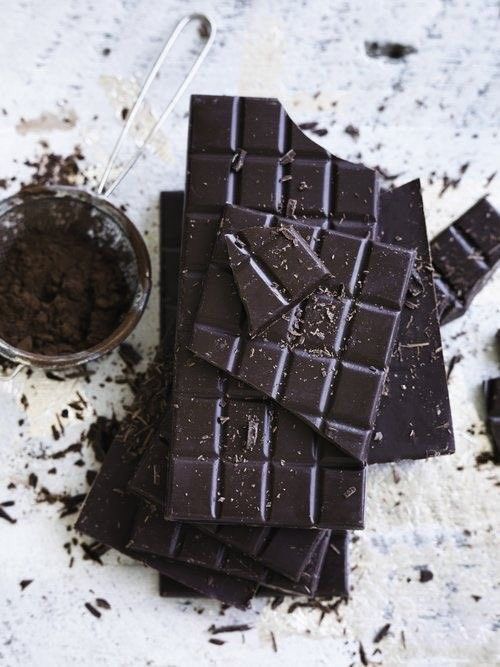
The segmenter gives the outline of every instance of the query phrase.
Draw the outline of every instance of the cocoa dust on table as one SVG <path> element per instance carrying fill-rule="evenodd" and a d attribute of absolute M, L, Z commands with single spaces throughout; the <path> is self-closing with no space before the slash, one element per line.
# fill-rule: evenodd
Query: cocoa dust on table
<path fill-rule="evenodd" d="M 48 355 L 73 353 L 87 349 L 101 342 L 115 330 L 130 306 L 131 298 L 130 289 L 120 268 L 121 258 L 118 251 L 110 247 L 100 247 L 94 239 L 61 229 L 47 232 L 42 229 L 33 229 L 18 237 L 3 255 L 0 264 L 0 337 L 22 350 Z"/>

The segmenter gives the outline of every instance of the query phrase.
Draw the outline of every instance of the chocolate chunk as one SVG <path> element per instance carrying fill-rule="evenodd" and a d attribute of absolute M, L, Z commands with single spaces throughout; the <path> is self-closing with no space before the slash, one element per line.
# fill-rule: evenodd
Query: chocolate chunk
<path fill-rule="evenodd" d="M 385 241 L 398 244 L 405 248 L 416 248 L 417 256 L 414 273 L 410 282 L 410 295 L 408 299 L 413 304 L 413 308 L 403 308 L 397 343 L 391 361 L 384 394 L 381 400 L 375 428 L 376 435 L 372 440 L 369 456 L 369 463 L 390 462 L 405 459 L 419 459 L 431 456 L 453 453 L 455 449 L 449 400 L 438 319 L 436 313 L 436 302 L 424 214 L 419 182 L 413 181 L 391 191 L 384 192 L 381 198 L 380 227 L 381 238 Z"/>
<path fill-rule="evenodd" d="M 432 261 L 436 271 L 435 284 L 438 301 L 438 312 L 441 324 L 445 324 L 463 315 L 476 295 L 500 262 L 500 215 L 485 199 L 481 199 L 447 228 L 433 239 L 431 246 Z"/>
<path fill-rule="evenodd" d="M 180 274 L 171 442 L 167 507 L 169 519 L 208 522 L 249 523 L 253 525 L 338 528 L 361 527 L 363 523 L 364 489 L 364 470 L 319 437 L 299 420 L 263 397 L 261 393 L 233 381 L 202 360 L 198 360 L 186 348 L 199 299 L 201 286 L 211 254 L 223 207 L 226 201 L 274 213 L 290 198 L 297 199 L 297 215 L 308 215 L 300 221 L 313 231 L 322 227 L 337 228 L 363 236 L 374 234 L 378 215 L 378 178 L 375 171 L 337 159 L 305 136 L 292 122 L 276 100 L 203 96 L 193 96 L 191 104 L 183 252 Z M 241 449 L 246 440 L 249 415 L 259 419 L 258 447 Z M 235 175 L 230 166 L 237 136 L 239 145 L 247 151 L 244 168 Z M 295 150 L 295 160 L 289 165 L 280 165 L 278 157 Z M 353 485 L 359 491 L 346 500 L 342 493 Z M 285 168 L 294 178 L 283 183 L 280 179 Z M 297 188 L 302 181 L 308 182 L 308 189 L 301 191 Z M 221 430 L 219 417 L 230 417 Z"/>
<path fill-rule="evenodd" d="M 302 237 L 292 226 L 284 226 L 269 228 L 256 227 L 240 231 L 237 235 L 225 234 L 230 267 L 247 315 L 248 333 L 253 337 L 259 333 L 311 293 L 330 273 Z"/>
<path fill-rule="evenodd" d="M 484 388 L 486 400 L 486 410 L 488 431 L 491 437 L 493 448 L 493 458 L 496 464 L 500 464 L 500 377 L 487 380 L 484 384 Z"/>
<path fill-rule="evenodd" d="M 312 238 L 308 229 L 292 227 L 292 221 L 228 205 L 224 210 L 219 236 L 205 281 L 202 299 L 195 320 L 190 348 L 200 357 L 263 393 L 297 416 L 348 454 L 362 461 L 366 460 L 377 411 L 400 320 L 414 259 L 412 250 L 356 237 L 333 230 L 317 230 Z M 263 247 L 268 234 L 265 226 L 258 237 L 258 226 L 264 224 L 278 229 L 287 226 L 308 235 L 309 242 L 331 275 L 310 297 L 257 337 L 251 338 L 245 323 L 243 310 L 225 254 L 220 251 L 221 237 L 240 230 L 244 225 L 252 225 L 253 245 Z M 285 284 L 300 285 L 306 278 L 298 265 L 290 280 L 283 271 L 281 277 Z"/>

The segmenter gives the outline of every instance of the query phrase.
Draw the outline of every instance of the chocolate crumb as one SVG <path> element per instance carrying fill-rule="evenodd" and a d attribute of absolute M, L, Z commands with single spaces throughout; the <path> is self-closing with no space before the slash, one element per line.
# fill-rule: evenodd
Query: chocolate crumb
<path fill-rule="evenodd" d="M 239 149 L 233 156 L 231 163 L 231 167 L 234 172 L 239 172 L 243 167 L 246 155 L 247 155 L 247 151 L 243 149 Z"/>
<path fill-rule="evenodd" d="M 478 466 L 483 465 L 490 462 L 494 460 L 494 457 L 492 453 L 488 451 L 484 451 L 479 453 L 476 457 L 475 461 Z"/>
<path fill-rule="evenodd" d="M 23 591 L 34 581 L 31 579 L 24 579 L 19 582 L 19 583 L 21 590 Z"/>
<path fill-rule="evenodd" d="M 89 544 L 82 542 L 80 545 L 84 553 L 84 560 L 91 560 L 101 565 L 103 565 L 101 558 L 110 549 L 106 545 L 96 542 Z"/>
<path fill-rule="evenodd" d="M 114 415 L 110 418 L 99 415 L 96 420 L 89 428 L 86 437 L 93 450 L 97 461 L 102 462 L 112 443 L 118 431 L 119 423 Z"/>
<path fill-rule="evenodd" d="M 344 132 L 350 136 L 353 140 L 357 140 L 359 138 L 360 134 L 360 133 L 359 129 L 351 124 L 350 124 L 345 127 Z"/>
<path fill-rule="evenodd" d="M 216 638 L 211 638 L 207 641 L 210 643 L 214 645 L 220 646 L 225 644 L 226 642 L 223 640 Z"/>
<path fill-rule="evenodd" d="M 303 130 L 312 130 L 317 127 L 318 123 L 317 121 L 308 121 L 310 122 L 306 122 L 299 124 L 299 128 Z"/>
<path fill-rule="evenodd" d="M 73 443 L 64 449 L 54 453 L 48 458 L 56 460 L 63 458 L 69 453 L 81 453 L 82 449 L 82 443 Z"/>
<path fill-rule="evenodd" d="M 279 161 L 281 165 L 284 165 L 292 163 L 295 159 L 296 153 L 292 148 L 288 151 L 282 156 L 281 157 Z"/>
<path fill-rule="evenodd" d="M 102 598 L 96 598 L 96 603 L 97 607 L 108 610 L 112 609 L 111 608 L 111 606 L 108 601 Z"/>
<path fill-rule="evenodd" d="M 119 355 L 129 368 L 133 368 L 137 365 L 142 361 L 142 357 L 140 353 L 128 342 L 123 342 L 119 347 Z"/>
<path fill-rule="evenodd" d="M 317 136 L 321 137 L 326 136 L 327 133 L 328 135 L 328 130 L 325 128 L 319 128 L 315 129 L 312 129 L 311 132 Z"/>
<path fill-rule="evenodd" d="M 361 642 L 359 642 L 359 654 L 361 663 L 366 667 L 367 667 L 369 663 L 363 646 Z"/>
<path fill-rule="evenodd" d="M 456 366 L 463 359 L 463 355 L 461 354 L 456 354 L 451 358 L 447 369 L 446 376 L 448 382 L 455 365 Z"/>
<path fill-rule="evenodd" d="M 0 519 L 4 519 L 5 520 L 9 523 L 13 524 L 17 523 L 17 519 L 12 518 L 9 514 L 9 513 L 5 511 L 1 506 L 0 509 Z"/>
<path fill-rule="evenodd" d="M 213 635 L 223 633 L 240 632 L 244 632 L 252 629 L 252 626 L 245 624 L 238 624 L 222 626 L 216 626 L 212 624 L 208 629 L 208 632 Z"/>
<path fill-rule="evenodd" d="M 433 572 L 425 568 L 421 568 L 423 569 L 420 569 L 419 581 L 422 583 L 426 583 L 434 578 Z"/>
<path fill-rule="evenodd" d="M 377 644 L 378 643 L 387 636 L 388 633 L 391 626 L 391 624 L 387 623 L 377 632 L 373 640 L 373 643 Z"/>
<path fill-rule="evenodd" d="M 368 56 L 372 58 L 376 58 L 385 57 L 391 60 L 398 60 L 406 58 L 406 56 L 416 53 L 417 49 L 410 45 L 406 45 L 396 42 L 380 42 L 374 41 L 372 42 L 365 42 L 365 49 Z"/>
<path fill-rule="evenodd" d="M 286 216 L 292 218 L 290 217 L 294 217 L 297 204 L 297 200 L 295 199 L 290 198 L 287 202 L 286 209 Z"/>
<path fill-rule="evenodd" d="M 284 602 L 285 597 L 284 595 L 275 596 L 271 603 L 271 609 L 274 610 L 278 607 Z"/>
<path fill-rule="evenodd" d="M 101 613 L 90 603 L 86 602 L 88 603 L 85 603 L 85 606 L 87 609 L 94 617 L 99 618 L 101 617 Z"/>

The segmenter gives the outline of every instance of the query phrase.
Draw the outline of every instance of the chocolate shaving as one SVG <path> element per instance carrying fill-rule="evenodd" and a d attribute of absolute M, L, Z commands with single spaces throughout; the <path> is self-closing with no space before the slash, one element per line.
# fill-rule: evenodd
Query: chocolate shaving
<path fill-rule="evenodd" d="M 232 159 L 231 165 L 231 169 L 235 172 L 239 172 L 243 168 L 245 159 L 247 154 L 247 151 L 243 149 L 239 149 L 234 155 Z"/>
<path fill-rule="evenodd" d="M 286 217 L 294 217 L 296 208 L 297 206 L 297 200 L 295 199 L 288 199 L 286 207 Z"/>
<path fill-rule="evenodd" d="M 130 343 L 124 342 L 119 347 L 118 351 L 121 358 L 126 363 L 129 368 L 132 368 L 139 364 L 142 360 L 142 356 Z"/>
<path fill-rule="evenodd" d="M 288 151 L 282 156 L 281 157 L 279 161 L 281 165 L 284 165 L 292 163 L 295 159 L 296 153 L 292 148 Z"/>
<path fill-rule="evenodd" d="M 85 606 L 87 609 L 94 617 L 99 618 L 101 617 L 101 613 L 90 603 L 86 602 L 88 603 L 85 603 Z"/>
<path fill-rule="evenodd" d="M 13 519 L 1 506 L 0 509 L 0 519 L 3 519 L 12 524 L 15 524 L 17 521 L 17 519 Z"/>
<path fill-rule="evenodd" d="M 224 633 L 239 632 L 244 632 L 252 629 L 252 626 L 245 624 L 238 624 L 222 626 L 218 627 L 212 624 L 208 629 L 208 632 L 213 635 Z"/>
<path fill-rule="evenodd" d="M 387 636 L 388 633 L 391 626 L 391 624 L 387 623 L 377 632 L 373 640 L 373 643 L 377 644 L 378 643 Z"/>
<path fill-rule="evenodd" d="M 446 375 L 447 381 L 449 381 L 452 372 L 455 366 L 463 359 L 463 355 L 459 353 L 460 354 L 453 355 L 453 356 L 450 360 L 447 370 Z"/>
<path fill-rule="evenodd" d="M 96 605 L 100 608 L 108 610 L 112 609 L 111 608 L 111 606 L 108 601 L 102 598 L 96 598 Z"/>

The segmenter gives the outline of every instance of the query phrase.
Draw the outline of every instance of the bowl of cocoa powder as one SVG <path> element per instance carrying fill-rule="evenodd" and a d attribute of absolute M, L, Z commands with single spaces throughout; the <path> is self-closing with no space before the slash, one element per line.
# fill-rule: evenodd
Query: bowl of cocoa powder
<path fill-rule="evenodd" d="M 124 213 L 106 200 L 76 188 L 62 186 L 44 187 L 28 188 L 0 203 L 0 355 L 12 362 L 45 368 L 58 369 L 82 364 L 103 356 L 121 343 L 136 326 L 146 306 L 151 287 L 151 265 L 147 249 L 138 230 Z"/>

